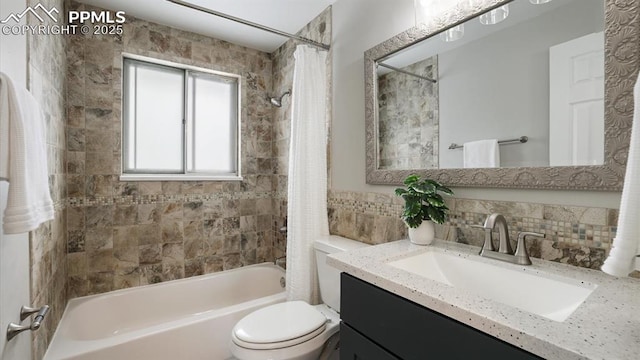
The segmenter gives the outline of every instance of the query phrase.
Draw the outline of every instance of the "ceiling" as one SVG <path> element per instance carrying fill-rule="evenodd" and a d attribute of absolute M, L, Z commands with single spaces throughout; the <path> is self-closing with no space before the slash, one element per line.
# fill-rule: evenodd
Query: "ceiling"
<path fill-rule="evenodd" d="M 273 34 L 171 3 L 165 0 L 80 0 L 80 2 L 115 11 L 125 11 L 127 15 L 181 29 L 224 40 L 232 43 L 267 52 L 272 52 L 285 42 L 287 38 Z M 336 0 L 183 0 L 197 5 L 286 32 L 295 34 Z"/>

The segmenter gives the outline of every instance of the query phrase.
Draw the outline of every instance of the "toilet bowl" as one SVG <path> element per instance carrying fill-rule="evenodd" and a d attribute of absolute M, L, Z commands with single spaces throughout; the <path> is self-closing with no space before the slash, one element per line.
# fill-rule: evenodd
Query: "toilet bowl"
<path fill-rule="evenodd" d="M 246 316 L 235 325 L 231 335 L 230 350 L 234 357 L 240 360 L 265 360 L 269 359 L 286 360 L 300 360 L 337 359 L 337 348 L 339 337 L 339 325 L 340 321 L 339 308 L 340 272 L 326 264 L 326 255 L 329 254 L 367 246 L 362 243 L 336 236 L 328 236 L 317 240 L 314 244 L 321 297 L 324 303 L 312 306 L 302 301 L 289 301 L 262 308 Z"/>
<path fill-rule="evenodd" d="M 232 333 L 232 342 L 231 346 L 232 354 L 237 358 L 243 360 L 262 360 L 267 359 L 290 360 L 297 360 L 318 359 L 324 349 L 325 343 L 339 331 L 340 315 L 324 304 L 313 306 L 301 301 L 289 301 L 260 309 L 244 318 L 237 324 Z"/>

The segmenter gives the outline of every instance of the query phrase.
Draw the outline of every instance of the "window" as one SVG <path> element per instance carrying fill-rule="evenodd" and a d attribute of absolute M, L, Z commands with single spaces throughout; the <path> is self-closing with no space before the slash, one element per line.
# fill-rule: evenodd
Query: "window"
<path fill-rule="evenodd" d="M 153 62 L 125 56 L 123 70 L 123 180 L 240 180 L 239 147 L 240 140 L 239 111 L 239 76 L 162 62 Z"/>

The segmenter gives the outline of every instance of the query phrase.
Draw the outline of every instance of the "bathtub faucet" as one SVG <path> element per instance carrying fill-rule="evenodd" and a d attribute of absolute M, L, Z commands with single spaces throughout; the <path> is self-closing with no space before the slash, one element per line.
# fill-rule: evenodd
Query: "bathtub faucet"
<path fill-rule="evenodd" d="M 30 325 L 22 325 L 14 323 L 13 322 L 8 325 L 6 338 L 8 342 L 20 333 L 27 330 L 34 331 L 38 330 L 40 328 L 41 324 L 48 312 L 50 307 L 47 305 L 45 305 L 40 308 L 33 308 L 25 306 L 22 306 L 20 313 L 20 320 L 23 321 L 24 320 L 33 314 L 37 314 Z"/>
<path fill-rule="evenodd" d="M 274 265 L 278 265 L 278 261 L 284 259 L 286 259 L 286 255 L 283 256 L 274 258 Z"/>

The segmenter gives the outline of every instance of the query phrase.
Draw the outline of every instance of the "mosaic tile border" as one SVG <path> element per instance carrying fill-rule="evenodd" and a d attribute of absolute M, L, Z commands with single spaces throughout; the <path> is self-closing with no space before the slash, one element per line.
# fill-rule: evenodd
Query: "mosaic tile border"
<path fill-rule="evenodd" d="M 546 240 L 568 244 L 572 244 L 607 250 L 611 248 L 611 244 L 616 233 L 616 227 L 608 226 L 550 220 L 522 217 L 509 217 L 509 228 L 512 236 L 522 231 L 530 231 L 547 234 Z M 471 225 L 478 225 L 483 223 L 488 214 L 472 213 L 452 213 L 447 224 L 462 230 L 462 232 L 477 232 L 478 230 L 471 227 Z"/>
<path fill-rule="evenodd" d="M 335 208 L 348 211 L 382 216 L 399 217 L 402 212 L 403 206 L 399 204 L 393 204 L 381 203 L 351 199 L 341 199 L 329 197 L 328 200 L 328 208 Z"/>
<path fill-rule="evenodd" d="M 204 194 L 170 194 L 119 196 L 88 198 L 71 198 L 67 199 L 67 206 L 72 208 L 79 207 L 97 206 L 106 205 L 128 205 L 155 204 L 204 201 L 217 200 L 238 200 L 257 199 L 274 198 L 275 194 L 272 190 L 267 192 L 228 192 Z"/>

